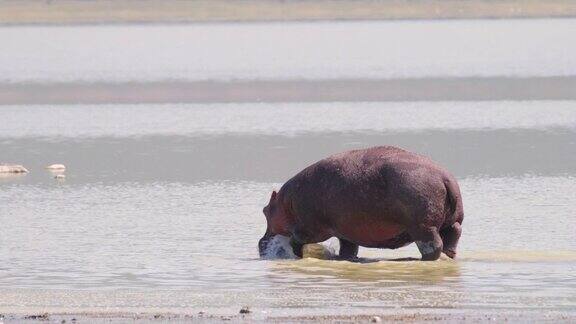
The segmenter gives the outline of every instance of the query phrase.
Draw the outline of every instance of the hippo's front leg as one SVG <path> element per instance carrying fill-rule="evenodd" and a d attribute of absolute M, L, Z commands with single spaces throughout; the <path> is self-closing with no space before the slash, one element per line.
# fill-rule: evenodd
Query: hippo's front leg
<path fill-rule="evenodd" d="M 339 238 L 340 245 L 339 256 L 340 259 L 347 260 L 355 259 L 357 256 L 359 248 L 360 247 L 356 244 L 341 238 Z"/>
<path fill-rule="evenodd" d="M 290 244 L 292 248 L 293 252 L 297 257 L 302 258 L 303 256 L 303 248 L 304 244 L 297 241 L 293 235 L 290 239 Z"/>

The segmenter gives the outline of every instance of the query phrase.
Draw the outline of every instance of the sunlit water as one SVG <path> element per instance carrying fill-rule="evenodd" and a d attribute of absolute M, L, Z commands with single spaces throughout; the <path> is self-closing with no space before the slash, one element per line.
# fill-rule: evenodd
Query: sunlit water
<path fill-rule="evenodd" d="M 573 40 L 576 33 L 576 19 L 538 19 L 534 20 L 479 20 L 295 23 L 203 24 L 159 26 L 155 25 L 105 26 L 13 27 L 0 29 L 0 82 L 48 81 L 143 81 L 176 79 L 183 80 L 366 78 L 404 78 L 480 76 L 548 76 L 576 74 L 576 44 Z"/>
<path fill-rule="evenodd" d="M 574 102 L 526 102 L 448 103 L 411 103 L 368 104 L 358 103 L 267 105 L 260 104 L 196 105 L 135 105 L 27 107 L 3 107 L 5 114 L 0 115 L 2 159 L 30 167 L 30 175 L 0 178 L 0 312 L 67 311 L 109 311 L 234 312 L 243 305 L 250 305 L 261 314 L 369 313 L 389 309 L 531 310 L 574 311 L 576 304 L 576 243 L 574 239 L 576 200 L 576 116 L 573 112 Z M 360 264 L 315 259 L 295 260 L 259 260 L 256 245 L 266 226 L 261 211 L 271 191 L 304 166 L 332 152 L 379 144 L 395 144 L 432 156 L 458 175 L 463 194 L 466 214 L 459 261 L 442 260 L 434 263 L 384 261 L 391 258 L 420 256 L 414 245 L 396 251 L 361 249 L 360 255 L 374 262 Z M 58 181 L 42 167 L 54 162 L 67 164 L 66 181 Z M 327 246 L 337 250 L 337 242 L 328 241 Z"/>

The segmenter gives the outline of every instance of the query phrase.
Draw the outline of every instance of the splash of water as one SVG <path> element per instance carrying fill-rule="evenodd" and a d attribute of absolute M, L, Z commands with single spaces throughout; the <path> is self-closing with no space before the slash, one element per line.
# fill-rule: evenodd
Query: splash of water
<path fill-rule="evenodd" d="M 291 246 L 289 237 L 284 236 L 280 235 L 276 235 L 269 241 L 266 250 L 264 251 L 263 258 L 266 259 L 295 259 L 296 255 L 294 254 Z"/>
<path fill-rule="evenodd" d="M 292 249 L 289 237 L 277 235 L 270 240 L 264 253 L 264 259 L 295 259 L 297 258 Z M 306 244 L 303 248 L 303 258 L 332 259 L 336 254 L 336 248 L 333 243 L 329 242 L 325 244 Z"/>

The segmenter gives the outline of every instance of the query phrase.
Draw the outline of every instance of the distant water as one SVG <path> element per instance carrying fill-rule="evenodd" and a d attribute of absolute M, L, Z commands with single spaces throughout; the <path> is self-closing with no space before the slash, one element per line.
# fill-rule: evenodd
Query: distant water
<path fill-rule="evenodd" d="M 440 309 L 553 312 L 573 312 L 576 308 L 576 244 L 573 231 L 576 226 L 576 119 L 573 102 L 352 103 L 316 104 L 138 105 L 5 107 L 0 117 L 0 144 L 3 160 L 25 164 L 31 171 L 29 175 L 0 178 L 0 313 L 63 312 L 236 312 L 242 305 L 251 305 L 260 316 L 287 314 L 363 314 L 398 309 Z M 266 226 L 261 210 L 272 191 L 308 163 L 341 150 L 381 144 L 394 144 L 431 156 L 459 176 L 466 212 L 459 260 L 430 263 L 385 261 L 390 258 L 420 255 L 414 245 L 396 251 L 361 249 L 360 256 L 380 262 L 361 264 L 311 259 L 259 261 L 256 245 Z M 43 166 L 55 162 L 68 165 L 66 181 L 57 181 Z M 336 242 L 325 243 L 337 249 Z"/>
<path fill-rule="evenodd" d="M 232 134 L 245 135 L 271 135 L 294 136 L 313 133 L 319 134 L 328 132 L 351 133 L 365 132 L 438 131 L 521 130 L 576 129 L 576 105 L 574 101 L 490 101 L 486 102 L 395 102 L 343 103 L 339 102 L 317 103 L 167 104 L 95 105 L 57 105 L 3 106 L 0 121 L 4 124 L 0 129 L 0 138 L 82 138 L 105 137 L 132 137 L 158 135 L 166 136 L 179 135 L 198 137 Z"/>
<path fill-rule="evenodd" d="M 366 22 L 280 23 L 162 25 L 23 27 L 0 28 L 0 82 L 104 81 L 109 82 L 124 81 L 263 79 L 392 78 L 459 77 L 490 76 L 563 76 L 576 74 L 576 44 L 573 40 L 576 33 L 576 19 L 527 19 L 523 20 L 471 20 Z"/>

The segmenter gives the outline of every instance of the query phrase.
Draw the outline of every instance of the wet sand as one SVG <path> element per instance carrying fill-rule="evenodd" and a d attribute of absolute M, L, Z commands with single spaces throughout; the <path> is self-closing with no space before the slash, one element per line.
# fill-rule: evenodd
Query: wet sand
<path fill-rule="evenodd" d="M 218 0 L 180 1 L 163 1 L 159 0 L 141 1 L 132 0 L 124 1 L 114 1 L 110 0 L 98 1 L 61 0 L 55 1 L 29 1 L 9 0 L 0 2 L 0 24 L 39 24 L 112 23 L 167 23 L 223 21 L 284 21 L 307 20 L 368 20 L 391 19 L 433 19 L 476 18 L 576 17 L 576 3 L 568 0 L 510 0 L 490 1 L 428 0 L 410 1 L 406 0 L 386 1 L 339 1 L 335 0 L 279 1 L 258 0 L 242 1 Z"/>
<path fill-rule="evenodd" d="M 486 78 L 429 78 L 423 79 L 355 80 L 351 79 L 325 80 L 268 80 L 224 81 L 178 81 L 107 83 L 82 83 L 0 83 L 0 104 L 64 104 L 87 103 L 93 104 L 116 103 L 189 103 L 236 102 L 310 102 L 399 101 L 471 101 L 494 100 L 576 100 L 576 77 L 544 77 L 522 78 L 488 77 Z"/>

